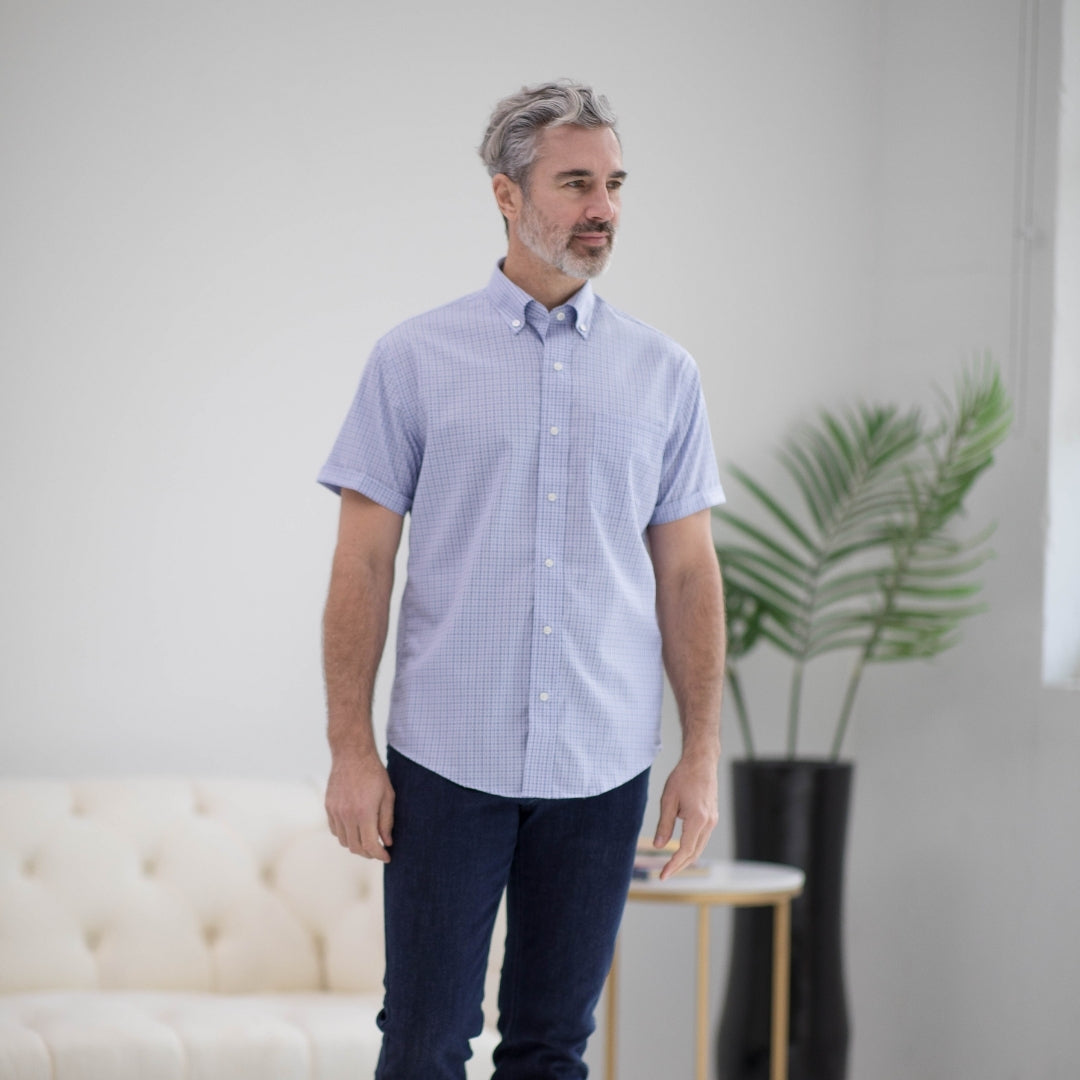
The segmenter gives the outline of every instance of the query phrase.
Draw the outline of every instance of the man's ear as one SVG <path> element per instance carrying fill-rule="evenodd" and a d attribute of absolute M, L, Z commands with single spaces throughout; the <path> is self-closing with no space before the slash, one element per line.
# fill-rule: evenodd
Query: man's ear
<path fill-rule="evenodd" d="M 499 173 L 492 178 L 492 187 L 499 210 L 506 222 L 516 221 L 520 213 L 523 198 L 522 187 L 505 174 Z"/>

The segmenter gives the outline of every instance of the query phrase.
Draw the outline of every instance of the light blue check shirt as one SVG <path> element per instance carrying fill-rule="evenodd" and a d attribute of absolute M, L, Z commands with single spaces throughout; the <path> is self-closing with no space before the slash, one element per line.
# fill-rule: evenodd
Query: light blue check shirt
<path fill-rule="evenodd" d="M 647 526 L 670 522 L 723 501 L 697 368 L 689 355 L 661 333 L 605 304 L 587 284 L 565 304 L 549 312 L 495 268 L 487 288 L 403 323 L 376 343 L 343 427 L 318 480 L 332 490 L 353 489 L 401 515 L 411 512 L 407 577 L 398 627 L 397 658 L 387 737 L 397 752 L 459 784 L 498 795 L 537 798 L 593 796 L 618 786 L 650 766 L 659 747 L 663 675 Z"/>

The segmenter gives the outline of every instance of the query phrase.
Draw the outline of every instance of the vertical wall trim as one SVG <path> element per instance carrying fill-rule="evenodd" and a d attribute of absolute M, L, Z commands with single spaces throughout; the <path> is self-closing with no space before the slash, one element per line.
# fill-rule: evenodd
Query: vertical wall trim
<path fill-rule="evenodd" d="M 1040 0 L 1023 0 L 1018 39 L 1019 52 L 1014 163 L 1013 239 L 1010 272 L 1010 316 L 1007 378 L 1015 409 L 1013 433 L 1017 437 L 1026 433 L 1027 421 L 1031 274 L 1031 257 L 1034 246 L 1046 239 L 1035 222 L 1035 156 Z"/>

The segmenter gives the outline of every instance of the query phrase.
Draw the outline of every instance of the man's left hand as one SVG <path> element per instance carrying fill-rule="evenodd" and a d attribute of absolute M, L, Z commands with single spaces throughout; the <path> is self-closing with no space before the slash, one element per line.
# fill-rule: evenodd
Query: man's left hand
<path fill-rule="evenodd" d="M 660 878 L 665 880 L 692 863 L 701 856 L 710 836 L 718 821 L 718 798 L 717 759 L 711 754 L 698 757 L 683 757 L 669 776 L 661 797 L 659 822 L 653 845 L 660 849 L 672 839 L 677 819 L 683 822 L 678 848 L 661 871 Z"/>

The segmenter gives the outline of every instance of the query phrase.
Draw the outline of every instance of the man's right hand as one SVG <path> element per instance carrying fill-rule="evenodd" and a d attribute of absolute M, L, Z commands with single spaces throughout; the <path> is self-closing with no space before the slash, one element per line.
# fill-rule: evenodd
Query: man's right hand
<path fill-rule="evenodd" d="M 355 854 L 385 862 L 391 861 L 388 850 L 392 843 L 393 816 L 395 795 L 387 772 L 376 752 L 364 753 L 339 753 L 334 756 L 327 788 L 325 803 L 330 829 L 341 844 Z"/>

